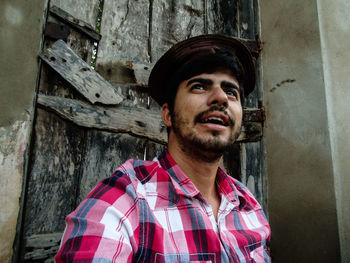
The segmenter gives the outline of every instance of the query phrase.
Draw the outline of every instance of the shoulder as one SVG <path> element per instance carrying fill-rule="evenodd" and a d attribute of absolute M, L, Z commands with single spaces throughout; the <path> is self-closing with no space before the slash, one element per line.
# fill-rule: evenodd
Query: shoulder
<path fill-rule="evenodd" d="M 97 199 L 112 204 L 122 197 L 126 195 L 130 198 L 134 199 L 135 202 L 142 193 L 142 186 L 150 180 L 154 174 L 156 170 L 160 167 L 158 161 L 146 161 L 135 159 L 128 159 L 125 163 L 121 165 L 115 170 L 111 176 L 101 181 L 90 193 L 87 197 L 87 199 Z"/>

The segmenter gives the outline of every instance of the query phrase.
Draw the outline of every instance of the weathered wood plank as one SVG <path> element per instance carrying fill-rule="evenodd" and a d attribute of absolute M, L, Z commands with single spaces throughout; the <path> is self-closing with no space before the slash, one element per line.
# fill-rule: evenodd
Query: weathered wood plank
<path fill-rule="evenodd" d="M 98 12 L 99 0 L 88 0 L 90 1 L 82 0 L 50 0 L 50 9 L 54 6 L 61 8 L 63 10 L 68 13 L 73 17 L 80 20 L 87 22 L 92 28 L 96 28 L 97 16 Z"/>
<path fill-rule="evenodd" d="M 149 110 L 142 108 L 132 108 L 120 107 L 108 108 L 100 106 L 94 106 L 80 101 L 49 96 L 40 95 L 37 102 L 39 105 L 44 106 L 56 112 L 62 117 L 71 121 L 83 127 L 94 128 L 116 132 L 128 133 L 147 138 L 160 143 L 164 143 L 167 139 L 166 128 L 162 123 L 160 114 L 156 111 Z"/>
<path fill-rule="evenodd" d="M 155 143 L 143 138 L 139 138 L 126 134 L 119 134 L 107 132 L 105 131 L 91 130 L 87 139 L 85 157 L 82 163 L 82 175 L 77 202 L 81 202 L 84 197 L 96 186 L 98 182 L 110 176 L 112 172 L 128 159 L 132 158 L 152 160 L 156 155 L 157 157 L 166 146 Z"/>
<path fill-rule="evenodd" d="M 138 136 L 150 139 L 156 142 L 163 144 L 167 144 L 167 137 L 166 128 L 162 122 L 160 112 L 158 111 L 141 108 L 120 107 L 110 108 L 99 106 L 94 106 L 80 101 L 51 96 L 39 95 L 37 103 L 43 107 L 47 108 L 54 111 L 62 117 L 73 122 L 78 125 L 89 128 L 93 128 L 118 132 L 129 133 Z M 262 124 L 258 122 L 245 122 L 240 135 L 237 141 L 258 141 L 262 136 Z"/>
<path fill-rule="evenodd" d="M 101 35 L 97 32 L 95 30 L 90 24 L 76 18 L 71 15 L 60 8 L 56 6 L 52 6 L 49 11 L 50 11 L 50 15 L 51 15 L 55 17 L 74 28 L 90 37 L 91 39 L 98 42 L 101 38 Z"/>
<path fill-rule="evenodd" d="M 29 248 L 47 248 L 60 245 L 59 244 L 62 236 L 62 233 L 60 232 L 56 233 L 42 234 L 37 235 L 33 235 L 26 238 L 26 246 Z"/>
<path fill-rule="evenodd" d="M 147 88 L 146 86 L 142 86 L 135 84 L 118 84 L 112 83 L 115 89 L 116 89 L 126 98 L 121 105 L 123 106 L 130 107 L 139 107 L 143 108 L 150 109 L 150 103 L 151 103 Z M 158 106 L 155 110 L 159 110 Z"/>
<path fill-rule="evenodd" d="M 238 0 L 206 0 L 206 27 L 207 33 L 213 34 L 214 33 L 227 35 L 237 37 L 239 36 L 238 31 L 239 31 L 238 24 Z"/>
<path fill-rule="evenodd" d="M 204 33 L 204 20 L 205 16 L 204 5 L 204 0 L 183 0 L 179 1 L 157 0 L 152 1 L 151 26 L 151 62 L 156 62 L 164 52 L 170 48 L 175 43 L 193 36 L 199 35 Z"/>
<path fill-rule="evenodd" d="M 117 1 L 111 0 L 104 0 L 104 4 L 101 25 L 101 35 L 103 36 L 100 42 L 97 57 L 97 68 L 102 67 L 104 63 L 122 61 L 122 62 L 129 61 L 143 63 L 150 63 L 148 47 L 149 27 L 149 0 L 143 0 L 134 1 L 128 0 L 121 0 Z M 104 71 L 105 73 L 108 69 L 106 67 Z"/>
<path fill-rule="evenodd" d="M 263 150 L 263 141 L 258 142 L 252 142 L 241 144 L 241 179 L 240 177 L 241 182 L 247 186 L 261 205 L 266 209 L 266 179 L 264 174 L 263 159 L 264 154 Z"/>
<path fill-rule="evenodd" d="M 238 18 L 239 24 L 238 23 L 239 30 L 239 37 L 242 38 L 251 39 L 255 39 L 255 21 L 254 4 L 254 0 L 240 0 L 236 2 L 238 2 L 239 10 L 239 20 Z"/>
<path fill-rule="evenodd" d="M 64 41 L 58 40 L 53 44 L 52 48 L 50 48 L 45 52 L 40 54 L 40 57 L 76 89 L 80 93 L 93 104 L 97 102 L 104 104 L 115 105 L 121 103 L 124 98 L 114 90 L 115 89 L 86 63 L 73 52 Z"/>
<path fill-rule="evenodd" d="M 128 67 L 133 71 L 135 82 L 139 85 L 147 86 L 148 84 L 148 79 L 151 71 L 154 65 L 149 63 L 147 64 L 134 63 L 130 62 L 129 64 L 128 62 Z"/>
<path fill-rule="evenodd" d="M 26 253 L 23 258 L 28 261 L 34 261 L 45 260 L 45 262 L 54 262 L 54 257 L 58 250 L 62 234 L 61 232 L 55 233 L 35 235 L 30 236 L 26 238 Z"/>
<path fill-rule="evenodd" d="M 64 222 L 65 216 L 75 208 L 75 198 L 80 171 L 80 166 L 85 135 L 83 130 L 72 123 L 64 121 L 53 114 L 37 108 L 37 114 L 35 127 L 34 146 L 31 157 L 31 164 L 29 169 L 28 186 L 25 218 L 24 223 L 24 237 L 28 237 L 35 234 L 39 234 L 62 231 L 64 228 Z"/>

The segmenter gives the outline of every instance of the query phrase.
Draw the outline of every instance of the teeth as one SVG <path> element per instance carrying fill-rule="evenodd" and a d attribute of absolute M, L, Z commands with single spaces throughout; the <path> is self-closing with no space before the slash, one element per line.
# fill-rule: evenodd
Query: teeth
<path fill-rule="evenodd" d="M 223 120 L 221 118 L 215 117 L 211 117 L 206 119 L 205 118 L 204 122 L 211 122 L 215 123 L 224 124 Z"/>

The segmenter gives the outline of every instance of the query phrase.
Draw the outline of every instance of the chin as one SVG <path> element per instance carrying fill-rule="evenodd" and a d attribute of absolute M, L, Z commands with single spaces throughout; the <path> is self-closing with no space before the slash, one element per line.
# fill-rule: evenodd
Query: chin
<path fill-rule="evenodd" d="M 192 140 L 192 144 L 200 150 L 214 153 L 218 154 L 222 154 L 227 150 L 232 147 L 235 141 L 234 139 L 227 139 L 219 138 L 221 137 L 217 135 L 215 136 L 211 136 L 208 138 L 193 137 Z"/>

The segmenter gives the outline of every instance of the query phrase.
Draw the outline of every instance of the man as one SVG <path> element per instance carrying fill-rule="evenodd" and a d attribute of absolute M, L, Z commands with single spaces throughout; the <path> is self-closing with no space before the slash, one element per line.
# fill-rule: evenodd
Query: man
<path fill-rule="evenodd" d="M 236 180 L 228 176 L 219 166 L 224 151 L 232 145 L 239 134 L 242 120 L 242 98 L 254 89 L 255 81 L 255 71 L 252 58 L 246 47 L 235 39 L 218 35 L 203 35 L 180 42 L 169 50 L 157 63 L 151 73 L 149 80 L 150 95 L 162 106 L 162 120 L 168 128 L 168 149 L 153 161 L 129 160 L 118 168 L 111 177 L 101 182 L 66 220 L 67 224 L 60 250 L 56 256 L 56 262 L 271 262 L 266 248 L 270 238 L 270 229 L 262 209 L 247 188 Z"/>

